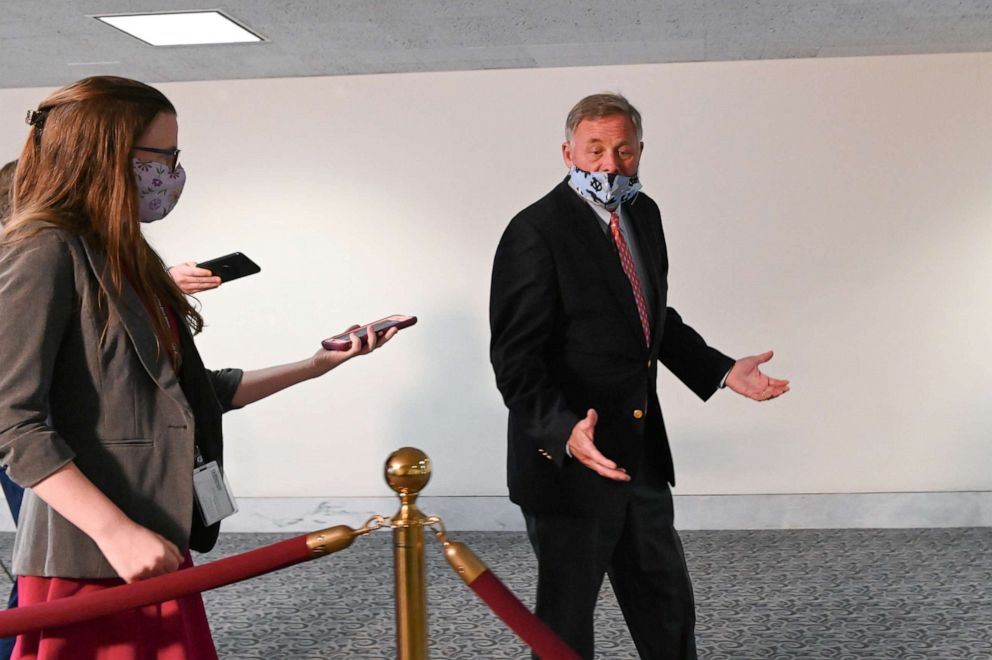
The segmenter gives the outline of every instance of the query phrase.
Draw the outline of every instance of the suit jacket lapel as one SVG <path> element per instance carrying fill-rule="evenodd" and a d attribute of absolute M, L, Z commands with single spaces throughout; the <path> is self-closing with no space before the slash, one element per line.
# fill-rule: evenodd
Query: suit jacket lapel
<path fill-rule="evenodd" d="M 81 238 L 82 243 L 91 267 L 100 286 L 107 294 L 107 298 L 111 307 L 111 319 L 116 313 L 142 365 L 151 378 L 168 394 L 185 409 L 189 407 L 180 385 L 176 374 L 168 358 L 168 353 L 166 349 L 158 347 L 158 342 L 148 318 L 148 312 L 129 282 L 125 278 L 123 293 L 117 294 L 106 268 L 106 256 L 102 250 L 92 248 L 86 238 Z"/>
<path fill-rule="evenodd" d="M 609 288 L 628 321 L 628 325 L 640 344 L 644 344 L 644 336 L 631 285 L 623 269 L 611 240 L 603 230 L 603 222 L 580 196 L 570 189 L 565 181 L 560 186 L 565 203 L 570 206 L 570 211 L 566 215 L 568 221 L 575 225 L 574 232 L 578 235 L 579 241 L 586 249 L 590 260 L 597 264 Z"/>

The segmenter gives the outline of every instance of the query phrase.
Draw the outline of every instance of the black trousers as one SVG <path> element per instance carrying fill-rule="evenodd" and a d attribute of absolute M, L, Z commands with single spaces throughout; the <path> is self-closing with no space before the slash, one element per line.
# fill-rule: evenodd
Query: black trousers
<path fill-rule="evenodd" d="M 694 600 L 681 542 L 673 524 L 672 494 L 664 479 L 640 474 L 632 486 L 633 494 L 624 516 L 617 518 L 595 519 L 524 512 L 528 535 L 538 561 L 537 615 L 585 659 L 594 658 L 593 613 L 604 576 L 608 574 L 628 627 L 641 658 L 649 660 L 696 660 Z"/>

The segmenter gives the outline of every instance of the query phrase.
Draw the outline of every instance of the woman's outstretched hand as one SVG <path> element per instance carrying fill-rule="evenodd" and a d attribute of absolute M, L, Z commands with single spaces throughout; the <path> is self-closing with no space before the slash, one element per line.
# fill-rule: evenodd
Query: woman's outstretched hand
<path fill-rule="evenodd" d="M 361 329 L 361 325 L 353 325 L 345 331 L 350 332 L 351 344 L 350 348 L 344 351 L 320 349 L 313 355 L 312 360 L 315 368 L 322 374 L 357 356 L 366 355 L 381 347 L 391 340 L 398 330 L 395 326 L 385 331 L 381 336 L 373 330 L 371 324 L 365 328 L 368 340 L 364 346 L 356 331 Z"/>

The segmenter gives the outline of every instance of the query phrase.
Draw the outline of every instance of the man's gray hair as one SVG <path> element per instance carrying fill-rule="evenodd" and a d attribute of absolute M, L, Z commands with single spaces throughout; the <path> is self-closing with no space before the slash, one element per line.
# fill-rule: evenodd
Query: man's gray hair
<path fill-rule="evenodd" d="M 638 110 L 621 94 L 607 93 L 601 93 L 588 96 L 577 102 L 566 117 L 566 141 L 571 143 L 576 129 L 581 122 L 586 119 L 598 119 L 615 115 L 624 115 L 630 120 L 636 132 L 638 141 L 642 140 L 642 129 L 641 116 Z"/>

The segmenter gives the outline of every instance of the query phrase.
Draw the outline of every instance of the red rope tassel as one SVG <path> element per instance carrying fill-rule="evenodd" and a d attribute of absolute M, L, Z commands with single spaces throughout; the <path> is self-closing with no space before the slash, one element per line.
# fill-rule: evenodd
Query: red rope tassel
<path fill-rule="evenodd" d="M 10 637 L 29 632 L 72 624 L 220 587 L 288 567 L 349 546 L 357 533 L 349 527 L 340 526 L 312 534 L 299 536 L 251 551 L 202 565 L 88 594 L 66 598 L 32 606 L 0 612 L 0 637 Z"/>

